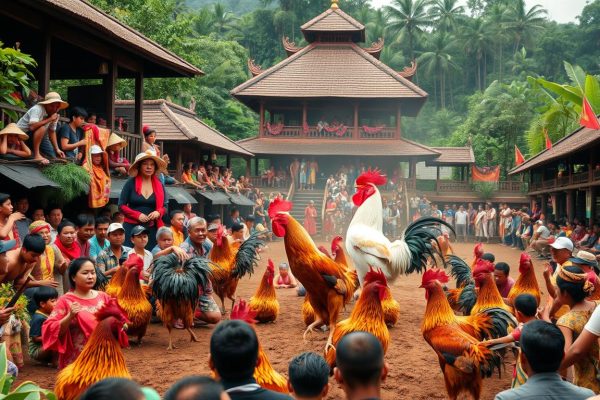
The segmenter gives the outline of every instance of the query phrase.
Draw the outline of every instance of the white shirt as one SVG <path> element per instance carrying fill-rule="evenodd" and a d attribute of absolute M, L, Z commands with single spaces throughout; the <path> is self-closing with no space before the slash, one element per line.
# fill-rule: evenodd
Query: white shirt
<path fill-rule="evenodd" d="M 456 223 L 458 225 L 467 225 L 468 215 L 469 214 L 465 211 L 457 211 L 455 215 Z"/>
<path fill-rule="evenodd" d="M 151 267 L 153 259 L 153 257 L 152 253 L 148 250 L 144 249 L 144 255 L 143 259 L 144 263 L 144 267 L 143 267 L 145 272 L 149 272 L 150 267 Z M 127 256 L 129 256 L 129 254 L 135 253 L 135 250 L 136 249 L 132 248 L 127 252 Z"/>
<path fill-rule="evenodd" d="M 18 120 L 17 124 L 19 128 L 26 132 L 30 130 L 29 126 L 30 124 L 39 122 L 47 117 L 47 114 L 45 109 L 42 105 L 38 104 L 31 108 Z M 57 126 L 57 122 L 55 121 L 49 124 L 50 130 L 56 131 Z"/>
<path fill-rule="evenodd" d="M 548 228 L 543 225 L 541 225 L 538 229 L 537 227 L 536 233 L 538 233 L 540 239 L 547 239 L 549 238 L 551 234 Z"/>
<path fill-rule="evenodd" d="M 600 337 L 600 307 L 596 307 L 588 321 L 585 326 L 584 329 L 595 335 Z"/>

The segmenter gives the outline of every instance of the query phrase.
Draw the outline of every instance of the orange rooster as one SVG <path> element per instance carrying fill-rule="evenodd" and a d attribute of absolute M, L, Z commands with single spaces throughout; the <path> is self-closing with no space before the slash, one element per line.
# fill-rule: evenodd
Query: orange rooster
<path fill-rule="evenodd" d="M 519 271 L 520 275 L 509 292 L 508 297 L 508 301 L 510 305 L 514 305 L 514 300 L 518 295 L 526 293 L 535 297 L 538 305 L 540 304 L 541 294 L 531 259 L 528 253 L 522 253 L 520 257 L 519 266 Z"/>
<path fill-rule="evenodd" d="M 252 311 L 256 313 L 256 320 L 262 323 L 275 321 L 279 312 L 279 303 L 276 296 L 276 292 L 273 283 L 275 272 L 274 262 L 269 258 L 268 264 L 259 286 L 253 297 L 250 300 L 249 306 Z"/>
<path fill-rule="evenodd" d="M 483 245 L 482 243 L 477 243 L 474 248 L 473 252 L 474 256 L 474 258 L 471 264 L 471 268 L 472 270 L 474 269 L 476 265 L 478 260 L 482 258 L 483 254 L 484 254 Z"/>
<path fill-rule="evenodd" d="M 221 299 L 222 309 L 221 311 L 224 315 L 226 311 L 224 301 L 225 298 L 231 299 L 232 307 L 235 301 L 235 294 L 239 280 L 247 274 L 252 274 L 257 263 L 258 257 L 257 249 L 265 243 L 258 237 L 263 233 L 257 232 L 253 234 L 238 247 L 232 245 L 226 236 L 226 230 L 223 225 L 219 225 L 216 235 L 216 240 L 209 254 L 210 260 L 215 264 L 212 269 L 212 279 L 214 293 Z"/>
<path fill-rule="evenodd" d="M 142 338 L 145 334 L 152 315 L 152 308 L 140 283 L 140 279 L 142 279 L 143 269 L 143 259 L 136 254 L 131 254 L 127 262 L 128 270 L 126 277 L 117 297 L 118 303 L 128 316 L 130 322 L 127 333 L 132 337 L 137 337 L 137 345 L 141 344 Z"/>
<path fill-rule="evenodd" d="M 115 298 L 117 297 L 125 279 L 128 270 L 125 264 L 117 268 L 117 270 L 114 274 L 105 288 L 105 292 L 109 295 Z"/>
<path fill-rule="evenodd" d="M 76 400 L 90 386 L 104 378 L 113 377 L 131 378 L 121 348 L 129 345 L 126 331 L 128 322 L 127 317 L 114 298 L 95 313 L 96 319 L 99 321 L 81 352 L 74 362 L 66 367 L 58 373 L 54 390 L 59 400 Z"/>
<path fill-rule="evenodd" d="M 269 206 L 269 215 L 271 219 L 273 232 L 277 237 L 283 237 L 287 256 L 292 273 L 305 288 L 307 297 L 317 317 L 315 321 L 309 325 L 304 333 L 304 338 L 317 327 L 326 324 L 330 329 L 330 333 L 327 343 L 326 348 L 331 346 L 332 334 L 340 312 L 344 306 L 352 297 L 353 283 L 346 266 L 336 262 L 329 257 L 320 252 L 310 236 L 299 222 L 294 219 L 289 213 L 292 207 L 292 203 L 276 197 Z"/>
<path fill-rule="evenodd" d="M 287 394 L 288 392 L 287 379 L 279 373 L 273 369 L 268 357 L 264 351 L 259 340 L 258 357 L 257 366 L 254 373 L 254 378 L 258 384 L 265 389 Z M 254 328 L 256 314 L 244 299 L 240 299 L 238 304 L 233 307 L 230 317 L 233 320 L 242 320 L 248 323 Z M 213 370 L 213 374 L 217 373 Z"/>
<path fill-rule="evenodd" d="M 385 292 L 389 291 L 386 278 L 381 270 L 375 271 L 372 269 L 365 275 L 364 286 L 359 298 L 354 307 L 349 318 L 338 322 L 334 328 L 332 341 L 333 347 L 329 348 L 325 353 L 325 357 L 332 370 L 335 366 L 336 352 L 335 347 L 341 338 L 350 332 L 363 331 L 371 333 L 381 342 L 385 354 L 389 345 L 390 337 L 389 332 L 384 319 L 384 314 L 381 302 L 385 296 Z"/>
<path fill-rule="evenodd" d="M 426 289 L 427 305 L 421 329 L 424 338 L 438 356 L 439 363 L 444 377 L 446 389 L 450 399 L 456 399 L 462 392 L 468 392 L 475 400 L 480 398 L 482 383 L 482 375 L 490 376 L 494 366 L 499 367 L 500 360 L 490 349 L 483 344 L 479 343 L 481 339 L 472 335 L 464 330 L 464 325 L 459 322 L 449 304 L 443 289 L 442 284 L 448 283 L 448 277 L 443 270 L 428 269 L 423 275 L 421 287 Z M 496 324 L 490 322 L 490 316 L 478 314 L 477 318 L 480 318 L 479 325 L 483 327 L 487 335 L 491 335 L 495 337 L 506 334 L 506 328 L 501 332 Z M 471 322 L 476 322 L 474 318 L 470 315 Z"/>

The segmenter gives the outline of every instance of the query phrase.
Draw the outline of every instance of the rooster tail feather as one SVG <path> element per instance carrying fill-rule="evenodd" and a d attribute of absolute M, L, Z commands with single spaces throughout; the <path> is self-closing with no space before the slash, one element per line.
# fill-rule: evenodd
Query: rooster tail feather
<path fill-rule="evenodd" d="M 472 281 L 464 287 L 460 294 L 458 298 L 457 304 L 460 310 L 466 315 L 470 315 L 472 309 L 475 305 L 477 300 L 477 293 L 475 289 L 475 285 Z"/>
<path fill-rule="evenodd" d="M 431 258 L 436 264 L 436 255 L 442 259 L 445 267 L 445 260 L 442 254 L 441 247 L 437 239 L 442 233 L 440 225 L 445 225 L 454 235 L 454 230 L 451 225 L 437 218 L 431 217 L 427 217 L 419 219 L 408 226 L 403 233 L 399 241 L 406 243 L 410 256 L 410 262 L 404 265 L 409 264 L 405 273 L 422 272 L 426 269 L 427 258 Z"/>
<path fill-rule="evenodd" d="M 170 254 L 159 258 L 154 261 L 154 273 L 153 271 L 154 282 L 152 290 L 156 298 L 163 302 L 169 299 L 173 299 L 182 300 L 194 304 L 198 299 L 198 286 L 205 287 L 208 285 L 211 274 L 211 264 L 207 259 L 200 257 L 195 257 L 188 260 L 182 265 L 175 254 Z"/>
<path fill-rule="evenodd" d="M 93 289 L 95 290 L 104 291 L 107 286 L 109 282 L 109 278 L 96 266 L 95 265 L 96 278 L 96 282 Z"/>
<path fill-rule="evenodd" d="M 482 311 L 479 315 L 483 314 L 489 317 L 491 324 L 489 328 L 483 332 L 484 336 L 484 339 L 502 337 L 507 335 L 510 328 L 514 329 L 518 323 L 514 316 L 504 309 L 495 307 Z"/>
<path fill-rule="evenodd" d="M 471 268 L 463 259 L 454 255 L 450 255 L 446 257 L 446 262 L 450 265 L 452 278 L 456 279 L 456 287 L 458 288 L 463 287 L 469 284 L 474 282 Z"/>
<path fill-rule="evenodd" d="M 252 274 L 258 263 L 258 254 L 257 250 L 264 245 L 264 241 L 259 237 L 266 233 L 262 231 L 253 233 L 248 239 L 243 242 L 239 248 L 235 258 L 234 267 L 232 271 L 232 278 L 239 279 L 248 274 Z"/>

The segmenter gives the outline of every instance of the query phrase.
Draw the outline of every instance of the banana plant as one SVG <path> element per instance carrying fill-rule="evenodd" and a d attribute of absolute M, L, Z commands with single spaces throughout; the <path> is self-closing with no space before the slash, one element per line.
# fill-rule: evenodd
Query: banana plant
<path fill-rule="evenodd" d="M 5 342 L 0 345 L 0 400 L 38 400 L 42 399 L 57 400 L 56 396 L 52 391 L 41 388 L 33 382 L 29 381 L 25 381 L 13 390 L 11 390 L 12 385 L 15 378 L 7 372 L 8 364 Z"/>

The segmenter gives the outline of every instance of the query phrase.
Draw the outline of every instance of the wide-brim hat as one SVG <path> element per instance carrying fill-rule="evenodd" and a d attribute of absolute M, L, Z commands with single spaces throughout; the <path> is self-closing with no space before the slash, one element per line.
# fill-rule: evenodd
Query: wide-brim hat
<path fill-rule="evenodd" d="M 131 165 L 129 169 L 129 175 L 133 177 L 133 176 L 137 176 L 138 172 L 139 166 L 142 162 L 146 160 L 151 159 L 156 162 L 157 168 L 156 174 L 157 173 L 166 171 L 167 163 L 161 158 L 156 155 L 156 153 L 151 150 L 146 150 L 146 151 L 137 155 L 134 161 Z"/>
<path fill-rule="evenodd" d="M 127 141 L 122 138 L 116 134 L 112 132 L 108 140 L 106 148 L 115 145 L 119 144 L 119 150 L 122 149 L 127 146 Z"/>
<path fill-rule="evenodd" d="M 69 103 L 62 100 L 60 96 L 57 92 L 48 92 L 45 97 L 43 101 L 38 102 L 38 104 L 43 104 L 41 105 L 56 103 L 60 103 L 60 110 L 65 109 L 69 106 Z"/>
<path fill-rule="evenodd" d="M 10 135 L 8 134 L 17 135 L 20 139 L 24 140 L 27 140 L 29 136 L 22 130 L 20 129 L 16 123 L 9 123 L 4 129 L 0 130 L 0 135 Z"/>

